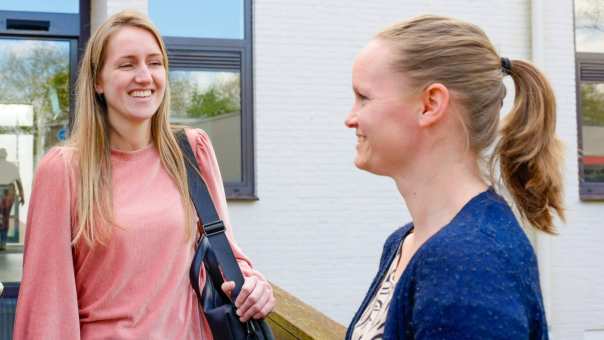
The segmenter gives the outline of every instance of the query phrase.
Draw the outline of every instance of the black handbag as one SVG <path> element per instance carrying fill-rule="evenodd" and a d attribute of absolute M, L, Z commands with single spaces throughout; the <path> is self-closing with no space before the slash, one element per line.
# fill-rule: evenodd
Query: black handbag
<path fill-rule="evenodd" d="M 200 235 L 189 274 L 191 283 L 207 320 L 215 340 L 275 340 L 267 321 L 251 319 L 244 323 L 239 320 L 234 304 L 244 282 L 243 276 L 237 263 L 225 233 L 224 223 L 220 220 L 203 179 L 201 178 L 197 162 L 190 144 L 184 131 L 180 131 L 176 136 L 185 160 L 187 171 L 189 192 L 200 221 L 205 223 L 199 223 Z M 235 282 L 235 287 L 231 293 L 233 301 L 222 291 L 221 286 L 224 281 L 221 271 L 227 279 Z M 202 264 L 206 267 L 206 282 L 201 293 L 199 286 L 199 277 Z"/>

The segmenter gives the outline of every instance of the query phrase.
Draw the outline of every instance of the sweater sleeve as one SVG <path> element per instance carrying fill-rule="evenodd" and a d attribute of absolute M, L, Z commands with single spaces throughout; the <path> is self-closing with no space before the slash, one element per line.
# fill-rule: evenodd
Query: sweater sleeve
<path fill-rule="evenodd" d="M 25 239 L 23 273 L 17 305 L 14 335 L 14 340 L 31 339 L 80 339 L 78 307 L 71 240 L 71 199 L 69 175 L 62 149 L 53 147 L 40 162 L 34 180 L 27 221 Z"/>
<path fill-rule="evenodd" d="M 251 261 L 243 252 L 236 243 L 233 234 L 227 207 L 226 197 L 222 177 L 219 168 L 217 159 L 211 142 L 207 133 L 200 129 L 191 129 L 186 131 L 190 142 L 193 147 L 200 169 L 202 177 L 205 182 L 218 214 L 225 224 L 226 234 L 236 259 L 244 277 L 255 276 L 264 281 L 267 281 L 259 272 L 254 269 Z"/>
<path fill-rule="evenodd" d="M 513 273 L 515 269 L 510 267 L 510 263 L 494 252 L 492 247 L 486 247 L 479 242 L 465 241 L 464 244 L 456 244 L 445 247 L 433 248 L 421 255 L 421 259 L 415 269 L 416 281 L 414 296 L 415 303 L 411 309 L 414 338 L 420 340 L 439 339 L 524 339 L 529 337 L 529 324 L 526 306 L 520 291 L 522 283 Z"/>

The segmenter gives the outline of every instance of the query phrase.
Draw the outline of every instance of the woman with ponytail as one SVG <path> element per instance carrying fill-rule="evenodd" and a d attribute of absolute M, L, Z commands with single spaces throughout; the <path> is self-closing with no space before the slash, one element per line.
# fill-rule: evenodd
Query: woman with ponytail
<path fill-rule="evenodd" d="M 554 234 L 554 214 L 563 219 L 560 141 L 555 136 L 555 100 L 552 89 L 542 74 L 528 62 L 508 59 L 499 55 L 483 31 L 476 26 L 459 20 L 437 16 L 420 16 L 394 25 L 381 32 L 360 52 L 353 66 L 354 105 L 346 120 L 346 126 L 355 130 L 357 139 L 355 164 L 358 168 L 393 179 L 412 216 L 412 222 L 398 229 L 386 240 L 378 272 L 350 325 L 345 339 L 548 339 L 547 326 L 540 288 L 536 256 L 521 226 L 532 227 L 544 233 Z M 515 84 L 514 108 L 500 121 L 500 112 L 506 91 L 503 81 L 509 75 Z M 511 201 L 505 201 L 498 190 L 510 192 Z M 515 207 L 519 214 L 517 219 L 508 203 Z"/>
<path fill-rule="evenodd" d="M 168 58 L 166 48 L 158 31 L 146 17 L 135 12 L 125 11 L 112 16 L 95 31 L 87 45 L 80 67 L 77 84 L 74 128 L 67 145 L 52 148 L 39 163 L 34 182 L 26 229 L 23 276 L 19 293 L 14 332 L 14 340 L 31 339 L 213 339 L 189 280 L 189 272 L 195 248 L 196 219 L 189 196 L 185 163 L 169 122 Z M 223 184 L 213 147 L 206 133 L 201 130 L 186 129 L 185 133 L 193 149 L 200 171 L 220 218 L 225 222 L 227 236 L 245 280 L 235 304 L 242 321 L 266 316 L 275 304 L 271 287 L 234 242 L 228 216 Z M 220 287 L 228 294 L 235 284 L 229 280 Z M 205 283 L 205 271 L 201 270 L 200 284 Z"/>

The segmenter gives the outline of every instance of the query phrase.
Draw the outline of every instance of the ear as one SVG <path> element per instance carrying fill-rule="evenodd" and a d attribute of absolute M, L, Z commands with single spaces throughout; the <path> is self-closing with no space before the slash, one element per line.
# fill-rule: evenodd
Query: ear
<path fill-rule="evenodd" d="M 422 93 L 422 111 L 419 117 L 419 123 L 421 127 L 425 127 L 430 126 L 442 120 L 446 112 L 449 105 L 450 96 L 447 87 L 440 83 L 435 83 L 428 86 Z"/>
<path fill-rule="evenodd" d="M 97 94 L 103 94 L 104 92 L 102 83 L 100 79 L 98 79 L 95 83 L 94 87 Z"/>

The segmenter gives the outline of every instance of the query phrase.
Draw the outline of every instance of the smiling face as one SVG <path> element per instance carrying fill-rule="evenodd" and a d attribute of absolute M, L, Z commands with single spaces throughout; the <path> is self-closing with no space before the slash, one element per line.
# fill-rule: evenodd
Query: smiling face
<path fill-rule="evenodd" d="M 164 97 L 166 82 L 166 73 L 161 50 L 153 34 L 144 29 L 126 26 L 120 29 L 111 36 L 105 48 L 105 59 L 95 87 L 97 93 L 103 94 L 107 105 L 109 121 L 114 128 L 118 125 L 133 125 L 150 122 L 150 118 L 156 113 Z"/>
<path fill-rule="evenodd" d="M 354 104 L 345 122 L 346 126 L 355 130 L 357 137 L 357 150 L 355 165 L 359 168 L 380 175 L 391 176 L 398 172 L 407 164 L 412 161 L 417 153 L 414 146 L 419 134 L 418 119 L 422 109 L 420 96 L 413 93 L 404 75 L 392 69 L 391 63 L 394 59 L 394 54 L 387 42 L 379 40 L 373 40 L 360 52 L 353 66 L 352 79 L 355 96 Z"/>

